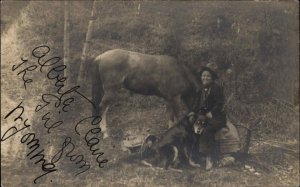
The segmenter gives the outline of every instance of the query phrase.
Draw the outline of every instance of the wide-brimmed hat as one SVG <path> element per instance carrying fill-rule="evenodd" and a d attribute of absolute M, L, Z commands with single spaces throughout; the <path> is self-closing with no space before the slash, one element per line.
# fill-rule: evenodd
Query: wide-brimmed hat
<path fill-rule="evenodd" d="M 211 69 L 213 68 L 212 65 L 211 66 L 209 62 L 206 66 L 201 66 L 201 68 L 199 72 L 200 76 L 201 76 L 204 71 L 206 71 L 211 72 L 209 73 L 213 76 L 212 77 L 213 80 L 218 79 L 218 77 L 217 73 L 213 70 Z"/>

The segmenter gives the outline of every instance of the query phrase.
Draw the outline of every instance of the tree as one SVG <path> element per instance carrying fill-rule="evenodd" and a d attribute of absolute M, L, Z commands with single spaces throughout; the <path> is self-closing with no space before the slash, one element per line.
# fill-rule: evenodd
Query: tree
<path fill-rule="evenodd" d="M 64 65 L 69 66 L 70 48 L 70 2 L 68 1 L 64 1 Z M 64 76 L 67 77 L 69 77 L 70 73 L 67 71 L 68 69 L 67 67 L 64 72 Z M 70 80 L 67 80 L 67 82 L 68 84 Z"/>
<path fill-rule="evenodd" d="M 87 57 L 87 50 L 91 42 L 93 26 L 96 19 L 96 14 L 95 16 L 96 8 L 96 0 L 94 0 L 90 18 L 87 31 L 86 38 L 83 48 L 81 59 L 80 70 L 78 79 L 80 83 L 81 82 L 85 79 L 87 71 L 87 61 L 86 63 Z"/>

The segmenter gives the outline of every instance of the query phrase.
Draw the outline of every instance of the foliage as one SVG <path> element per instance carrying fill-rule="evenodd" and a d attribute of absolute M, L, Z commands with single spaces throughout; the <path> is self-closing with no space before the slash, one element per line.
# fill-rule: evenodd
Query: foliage
<path fill-rule="evenodd" d="M 99 1 L 97 5 L 97 18 L 93 33 L 93 42 L 88 50 L 89 56 L 94 57 L 109 49 L 120 48 L 150 54 L 158 54 L 171 55 L 177 57 L 181 63 L 187 63 L 197 68 L 209 62 L 215 62 L 219 66 L 220 82 L 225 88 L 227 102 L 226 107 L 229 116 L 239 123 L 249 123 L 259 117 L 263 118 L 265 126 L 260 126 L 260 133 L 267 132 L 271 129 L 274 134 L 282 132 L 282 124 L 288 125 L 292 130 L 299 117 L 288 111 L 277 113 L 276 105 L 269 105 L 276 99 L 292 104 L 290 108 L 294 109 L 294 105 L 298 105 L 299 84 L 298 73 L 299 65 L 297 60 L 298 50 L 297 42 L 298 38 L 297 6 L 292 2 L 229 2 L 225 1 L 219 2 L 209 2 L 203 1 L 197 2 L 165 1 L 161 2 L 143 1 L 123 1 L 119 2 Z M 15 23 L 19 26 L 15 29 L 18 40 L 24 46 L 35 46 L 41 44 L 49 44 L 55 53 L 62 56 L 63 36 L 63 2 L 36 2 L 32 1 L 23 9 L 20 17 Z M 74 1 L 71 5 L 71 68 L 71 79 L 76 79 L 80 61 L 80 57 L 88 23 L 92 2 Z M 134 106 L 142 100 L 151 103 L 155 106 L 157 102 L 152 99 L 137 98 Z M 270 122 L 279 115 L 281 119 L 275 123 Z"/>

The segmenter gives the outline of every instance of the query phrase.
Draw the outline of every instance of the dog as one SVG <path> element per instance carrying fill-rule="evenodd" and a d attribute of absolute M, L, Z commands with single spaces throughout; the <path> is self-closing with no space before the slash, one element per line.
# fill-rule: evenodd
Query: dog
<path fill-rule="evenodd" d="M 157 165 L 162 165 L 163 168 L 167 170 L 171 166 L 176 167 L 182 165 L 188 165 L 194 167 L 200 167 L 200 165 L 194 162 L 191 157 L 193 149 L 197 142 L 197 133 L 200 133 L 199 128 L 199 124 L 202 122 L 191 122 L 188 117 L 184 117 L 181 121 L 174 126 L 169 129 L 165 132 L 157 136 L 155 135 L 150 135 L 144 140 L 144 145 L 141 151 L 141 156 L 143 160 L 142 163 L 149 166 Z M 144 160 L 150 161 L 148 162 Z"/>

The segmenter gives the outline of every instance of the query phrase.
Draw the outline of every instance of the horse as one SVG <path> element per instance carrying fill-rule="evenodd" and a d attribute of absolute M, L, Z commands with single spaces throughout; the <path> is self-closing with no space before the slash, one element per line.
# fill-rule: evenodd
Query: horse
<path fill-rule="evenodd" d="M 151 55 L 120 49 L 112 49 L 101 54 L 94 58 L 92 66 L 92 101 L 95 105 L 92 110 L 94 116 L 101 116 L 102 120 L 100 125 L 105 137 L 108 137 L 106 115 L 109 108 L 114 102 L 124 97 L 124 94 L 120 94 L 126 90 L 127 93 L 133 93 L 152 96 L 156 96 L 164 99 L 167 103 L 167 112 L 169 116 L 169 127 L 171 127 L 185 116 L 190 106 L 190 100 L 191 94 L 195 93 L 200 88 L 199 79 L 197 72 L 185 65 L 178 62 L 175 58 L 164 55 Z"/>

